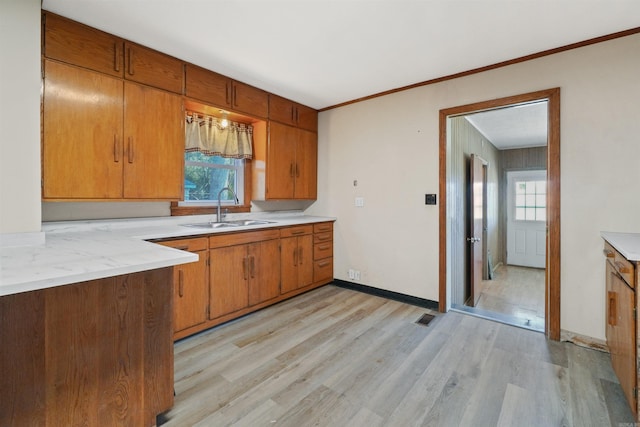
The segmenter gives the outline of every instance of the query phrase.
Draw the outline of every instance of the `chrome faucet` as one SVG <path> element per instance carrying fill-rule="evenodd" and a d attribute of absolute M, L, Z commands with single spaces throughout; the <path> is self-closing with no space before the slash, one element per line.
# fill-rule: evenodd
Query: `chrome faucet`
<path fill-rule="evenodd" d="M 216 222 L 220 223 L 222 219 L 221 214 L 221 196 L 222 192 L 226 190 L 230 192 L 232 194 L 236 201 L 236 203 L 240 203 L 237 196 L 233 190 L 229 187 L 225 187 L 220 190 L 218 194 L 217 205 L 217 220 Z"/>

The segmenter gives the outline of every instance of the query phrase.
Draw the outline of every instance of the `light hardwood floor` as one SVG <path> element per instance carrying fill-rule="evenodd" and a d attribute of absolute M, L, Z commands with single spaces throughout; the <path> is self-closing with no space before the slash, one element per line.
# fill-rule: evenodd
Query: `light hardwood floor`
<path fill-rule="evenodd" d="M 364 426 L 616 426 L 620 423 L 632 423 L 633 419 L 611 366 L 608 354 L 566 343 L 547 341 L 543 334 L 457 313 L 438 314 L 427 327 L 414 322 L 429 310 L 329 285 L 178 342 L 175 346 L 175 406 L 164 417 L 165 426 Z"/>

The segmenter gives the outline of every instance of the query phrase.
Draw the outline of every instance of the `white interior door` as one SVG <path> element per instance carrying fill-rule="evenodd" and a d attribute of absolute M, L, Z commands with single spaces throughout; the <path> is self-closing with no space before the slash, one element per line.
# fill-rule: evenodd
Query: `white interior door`
<path fill-rule="evenodd" d="M 546 258 L 546 170 L 536 170 L 534 171 L 513 171 L 507 172 L 507 264 L 514 265 L 541 268 L 545 268 Z"/>

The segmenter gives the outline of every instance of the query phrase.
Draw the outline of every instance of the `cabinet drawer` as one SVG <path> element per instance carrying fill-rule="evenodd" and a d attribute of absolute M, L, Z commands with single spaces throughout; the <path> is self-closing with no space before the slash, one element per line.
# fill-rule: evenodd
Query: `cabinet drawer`
<path fill-rule="evenodd" d="M 297 226 L 284 228 L 280 230 L 280 237 L 292 237 L 309 234 L 313 232 L 313 225 L 303 225 L 301 226 Z"/>
<path fill-rule="evenodd" d="M 333 258 L 328 258 L 314 262 L 313 277 L 313 281 L 317 282 L 325 280 L 333 280 Z"/>
<path fill-rule="evenodd" d="M 319 260 L 333 256 L 333 242 L 322 242 L 314 244 L 314 260 Z"/>
<path fill-rule="evenodd" d="M 332 241 L 332 237 L 333 237 L 331 232 L 327 232 L 325 233 L 318 233 L 314 234 L 314 243 L 318 243 Z"/>
<path fill-rule="evenodd" d="M 603 251 L 608 260 L 611 264 L 613 268 L 624 280 L 631 288 L 635 288 L 636 274 L 634 263 L 629 261 L 614 248 L 609 243 L 605 242 L 605 246 Z"/>
<path fill-rule="evenodd" d="M 200 251 L 208 249 L 208 240 L 205 236 L 205 238 L 189 239 L 185 239 L 166 241 L 156 242 L 162 245 L 182 250 L 191 251 Z"/>
<path fill-rule="evenodd" d="M 333 223 L 331 222 L 322 222 L 324 223 L 320 223 L 314 224 L 314 233 L 332 232 L 333 230 Z"/>

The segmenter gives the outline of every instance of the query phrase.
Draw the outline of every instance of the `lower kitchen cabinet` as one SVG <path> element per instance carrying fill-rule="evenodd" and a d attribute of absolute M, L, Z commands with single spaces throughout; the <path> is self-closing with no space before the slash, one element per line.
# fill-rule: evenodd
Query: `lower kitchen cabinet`
<path fill-rule="evenodd" d="M 199 256 L 198 262 L 174 266 L 174 320 L 173 324 L 174 336 L 183 330 L 205 323 L 208 317 L 209 287 L 209 276 L 208 263 L 209 259 L 208 238 L 183 239 L 161 242 L 162 245 L 195 253 Z"/>
<path fill-rule="evenodd" d="M 173 339 L 177 340 L 231 320 L 331 282 L 333 278 L 333 222 L 314 223 L 278 228 L 269 228 L 246 231 L 210 234 L 205 236 L 168 240 L 158 240 L 157 243 L 199 254 L 198 262 L 173 267 L 174 311 Z"/>
<path fill-rule="evenodd" d="M 313 225 L 304 225 L 302 226 L 289 227 L 281 229 L 281 272 L 282 276 L 281 287 L 282 294 L 313 284 Z"/>
<path fill-rule="evenodd" d="M 314 257 L 313 276 L 313 282 L 325 282 L 327 283 L 333 280 L 333 222 L 322 222 L 314 225 L 314 246 L 313 253 Z"/>
<path fill-rule="evenodd" d="M 150 426 L 156 425 L 156 416 L 172 408 L 174 397 L 174 366 L 171 324 L 172 300 L 172 276 L 171 267 L 100 279 L 0 297 L 0 348 L 0 426 L 32 426 L 113 425 Z"/>
<path fill-rule="evenodd" d="M 209 297 L 210 319 L 214 319 L 278 297 L 280 281 L 280 274 L 279 229 L 274 229 L 261 231 L 229 234 L 209 237 L 210 257 L 210 293 Z"/>
<path fill-rule="evenodd" d="M 612 366 L 620 382 L 621 387 L 636 419 L 638 414 L 638 398 L 637 400 L 639 371 L 637 367 L 637 326 L 636 313 L 638 301 L 635 289 L 637 280 L 636 275 L 637 266 L 627 260 L 615 249 L 606 242 L 604 252 L 607 258 L 606 265 L 606 320 L 606 336 L 611 358 Z"/>

